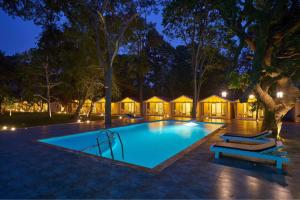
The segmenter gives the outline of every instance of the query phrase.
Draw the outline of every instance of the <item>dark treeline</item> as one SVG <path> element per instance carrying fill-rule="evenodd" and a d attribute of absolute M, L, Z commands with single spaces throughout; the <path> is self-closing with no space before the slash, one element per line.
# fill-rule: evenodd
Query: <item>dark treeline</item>
<path fill-rule="evenodd" d="M 68 104 L 76 100 L 80 100 L 79 106 L 84 100 L 89 99 L 96 101 L 104 96 L 104 76 L 103 71 L 97 67 L 97 60 L 92 42 L 79 33 L 74 32 L 71 28 L 67 27 L 60 28 L 55 26 L 50 26 L 41 33 L 37 48 L 12 56 L 5 56 L 5 52 L 1 52 L 1 83 L 1 99 L 3 104 L 6 101 L 25 101 L 32 103 L 47 102 L 47 83 L 50 88 L 51 96 L 51 101 L 58 101 L 64 104 Z M 134 97 L 138 99 L 144 100 L 154 95 L 166 97 L 171 99 L 183 94 L 193 96 L 192 73 L 192 69 L 190 66 L 190 60 L 191 56 L 189 50 L 184 46 L 173 47 L 159 34 L 152 24 L 147 24 L 147 32 L 145 36 L 145 45 L 142 55 L 137 55 L 133 53 L 132 44 L 124 46 L 124 52 L 120 51 L 120 55 L 116 56 L 113 84 L 113 100 L 117 101 L 127 96 Z M 226 65 L 220 62 L 219 69 L 214 69 L 208 72 L 203 88 L 202 97 L 220 92 L 220 84 L 226 85 Z"/>
<path fill-rule="evenodd" d="M 193 97 L 193 117 L 196 116 L 196 103 L 200 98 L 213 94 L 218 94 L 223 90 L 232 89 L 239 93 L 240 101 L 246 101 L 250 93 L 254 94 L 265 111 L 264 128 L 276 129 L 282 118 L 294 105 L 296 99 L 300 96 L 299 85 L 299 57 L 300 5 L 298 0 L 256 1 L 252 0 L 240 1 L 236 0 L 224 1 L 194 1 L 170 0 L 166 1 L 150 0 L 97 0 L 79 1 L 75 0 L 61 1 L 0 0 L 0 7 L 10 15 L 33 21 L 43 29 L 36 48 L 15 56 L 6 56 L 2 51 L 0 59 L 1 80 L 0 87 L 0 104 L 22 100 L 33 102 L 43 101 L 47 103 L 58 101 L 65 104 L 77 99 L 78 103 L 77 116 L 86 98 L 96 101 L 105 95 L 105 119 L 107 124 L 111 123 L 110 102 L 126 96 L 132 96 L 142 101 L 153 95 L 174 98 L 183 94 Z M 174 47 L 155 29 L 155 25 L 147 22 L 147 14 L 157 11 L 157 7 L 162 9 L 164 32 L 165 37 L 183 41 L 184 45 Z M 276 91 L 284 91 L 285 95 L 280 99 L 276 99 Z"/>

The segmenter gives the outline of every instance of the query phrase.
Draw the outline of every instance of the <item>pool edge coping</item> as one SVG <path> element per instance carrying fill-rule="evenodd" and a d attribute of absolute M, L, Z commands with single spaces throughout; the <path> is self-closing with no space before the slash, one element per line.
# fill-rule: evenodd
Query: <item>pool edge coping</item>
<path fill-rule="evenodd" d="M 46 139 L 51 139 L 51 137 L 50 138 L 46 138 L 40 139 L 33 141 L 33 142 L 44 145 L 49 148 L 53 148 L 58 150 L 63 151 L 74 154 L 80 156 L 87 156 L 91 158 L 101 162 L 105 162 L 107 164 L 114 164 L 120 166 L 127 167 L 135 169 L 154 174 L 158 174 L 171 165 L 182 158 L 186 155 L 194 150 L 202 144 L 204 143 L 226 125 L 225 123 L 205 122 L 198 121 L 198 122 L 212 124 L 222 124 L 222 126 L 221 126 L 204 137 L 195 143 L 183 150 L 174 155 L 153 168 L 149 168 L 121 161 L 115 160 L 109 159 L 111 158 L 102 157 L 92 154 L 87 153 L 82 151 L 71 149 L 66 148 L 51 144 L 44 142 L 40 141 Z M 126 126 L 134 125 L 144 123 L 148 123 L 162 121 L 183 121 L 181 120 L 154 120 L 156 121 L 146 122 L 141 122 L 130 124 L 125 125 Z M 109 127 L 112 128 L 123 127 L 124 125 L 122 126 Z M 63 136 L 56 136 L 59 137 L 65 137 Z M 74 133 L 77 134 L 82 134 L 80 133 Z M 73 135 L 75 134 L 69 134 L 71 135 L 69 136 Z M 193 120 L 188 120 L 191 121 L 195 121 Z M 57 137 L 52 137 L 52 138 L 56 138 Z M 69 135 L 64 135 L 67 136 Z"/>

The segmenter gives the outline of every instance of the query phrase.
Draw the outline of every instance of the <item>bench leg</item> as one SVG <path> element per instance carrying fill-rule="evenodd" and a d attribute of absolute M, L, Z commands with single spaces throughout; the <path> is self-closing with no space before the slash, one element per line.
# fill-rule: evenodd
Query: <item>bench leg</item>
<path fill-rule="evenodd" d="M 220 155 L 220 152 L 215 152 L 215 159 L 219 159 Z"/>

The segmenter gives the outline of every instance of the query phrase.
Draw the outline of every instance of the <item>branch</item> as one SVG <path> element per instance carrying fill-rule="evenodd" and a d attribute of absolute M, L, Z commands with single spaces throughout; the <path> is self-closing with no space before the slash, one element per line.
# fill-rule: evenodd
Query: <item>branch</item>
<path fill-rule="evenodd" d="M 100 11 L 97 11 L 97 13 L 99 17 L 100 24 L 104 25 L 103 26 L 103 28 L 105 36 L 106 37 L 109 39 L 110 39 L 110 37 L 107 29 L 106 22 L 104 17 Z"/>
<path fill-rule="evenodd" d="M 109 0 L 104 0 L 104 1 L 101 8 L 101 12 L 102 14 L 105 10 L 108 4 Z"/>
<path fill-rule="evenodd" d="M 38 97 L 46 101 L 48 101 L 48 99 L 44 97 L 43 96 L 38 94 L 34 94 L 35 97 Z"/>
<path fill-rule="evenodd" d="M 300 56 L 300 53 L 295 53 L 291 55 L 288 55 L 284 56 L 284 55 L 276 57 L 279 59 L 284 59 L 291 58 L 296 56 Z"/>
<path fill-rule="evenodd" d="M 132 15 L 127 21 L 123 23 L 123 25 L 120 30 L 118 36 L 117 41 L 116 39 L 115 44 L 114 51 L 110 59 L 110 66 L 112 66 L 112 63 L 119 49 L 119 45 L 124 35 L 126 30 L 131 22 L 138 16 L 138 13 L 136 13 Z"/>

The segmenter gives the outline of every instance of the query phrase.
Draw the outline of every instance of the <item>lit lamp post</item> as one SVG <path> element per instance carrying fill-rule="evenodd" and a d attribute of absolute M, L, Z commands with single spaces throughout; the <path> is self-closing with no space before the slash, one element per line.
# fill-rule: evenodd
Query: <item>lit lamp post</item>
<path fill-rule="evenodd" d="M 250 94 L 249 97 L 249 99 L 254 99 L 256 97 L 252 94 Z"/>
<path fill-rule="evenodd" d="M 280 133 L 282 126 L 282 121 L 280 121 L 277 125 L 277 138 L 280 139 Z M 283 97 L 283 92 L 282 91 L 278 91 L 276 94 L 276 96 L 278 99 L 282 99 Z"/>
<path fill-rule="evenodd" d="M 276 94 L 277 98 L 283 98 L 283 92 L 282 91 L 278 91 Z"/>
<path fill-rule="evenodd" d="M 222 97 L 226 98 L 227 96 L 227 92 L 225 91 L 224 90 L 221 94 Z"/>

